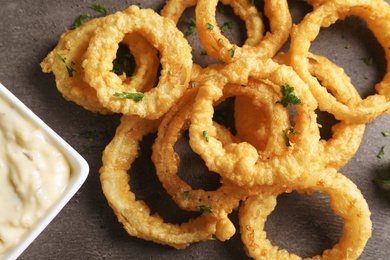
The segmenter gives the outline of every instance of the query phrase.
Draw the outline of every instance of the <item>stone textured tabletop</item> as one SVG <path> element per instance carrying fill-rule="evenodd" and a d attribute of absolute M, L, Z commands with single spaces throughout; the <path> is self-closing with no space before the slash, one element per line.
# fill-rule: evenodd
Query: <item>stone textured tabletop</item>
<path fill-rule="evenodd" d="M 123 10 L 132 4 L 145 8 L 152 8 L 158 11 L 165 5 L 163 0 L 137 1 L 126 0 L 122 1 L 112 0 L 99 1 L 89 0 L 78 1 L 74 0 L 2 0 L 0 11 L 0 82 L 19 98 L 61 136 L 86 158 L 90 166 L 90 174 L 82 188 L 43 232 L 20 257 L 20 259 L 229 259 L 247 259 L 238 231 L 234 237 L 227 242 L 211 241 L 194 244 L 183 250 L 179 250 L 145 241 L 129 236 L 118 222 L 107 202 L 101 190 L 98 171 L 101 165 L 101 153 L 113 136 L 119 121 L 119 115 L 100 115 L 89 112 L 71 102 L 66 101 L 57 90 L 53 75 L 42 73 L 39 63 L 56 44 L 62 32 L 70 28 L 77 16 L 88 13 L 94 18 L 100 15 L 88 8 L 91 4 L 98 3 L 107 8 L 109 13 Z M 390 191 L 379 187 L 371 181 L 378 176 L 390 175 L 390 155 L 388 151 L 381 160 L 376 156 L 382 146 L 390 147 L 390 137 L 385 138 L 381 135 L 381 131 L 390 131 L 390 117 L 386 115 L 367 125 L 363 141 L 357 153 L 341 171 L 357 184 L 367 200 L 372 213 L 373 232 L 361 259 L 388 259 L 390 252 Z M 273 243 L 303 256 L 310 256 L 330 247 L 340 238 L 342 223 L 332 215 L 326 197 L 292 194 L 280 196 L 276 210 L 269 218 L 266 225 L 267 234 Z M 313 51 L 326 56 L 344 68 L 361 94 L 365 96 L 373 92 L 373 84 L 381 79 L 384 73 L 386 61 L 382 50 L 371 34 L 360 20 L 353 18 L 348 19 L 322 31 L 313 44 Z M 134 184 L 141 198 L 151 205 L 152 209 L 168 219 L 170 214 L 178 210 L 164 204 L 168 197 L 162 190 L 148 163 L 145 163 L 144 175 L 140 177 L 139 184 Z M 201 56 L 199 44 L 195 34 L 187 37 L 194 49 L 194 61 L 203 65 L 210 61 Z M 194 8 L 186 11 L 178 26 L 184 32 L 194 15 Z M 297 7 L 303 6 L 302 2 L 291 9 L 296 23 L 300 20 L 302 10 Z M 373 58 L 374 63 L 369 67 L 361 60 L 368 57 Z M 237 213 L 232 213 L 232 218 L 237 224 Z M 234 38 L 235 27 L 230 33 Z M 149 139 L 143 145 L 148 146 Z"/>

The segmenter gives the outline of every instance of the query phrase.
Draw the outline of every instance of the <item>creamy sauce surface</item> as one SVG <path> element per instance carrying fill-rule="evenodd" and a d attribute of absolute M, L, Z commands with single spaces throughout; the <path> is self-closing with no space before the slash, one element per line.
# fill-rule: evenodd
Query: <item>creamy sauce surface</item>
<path fill-rule="evenodd" d="M 42 131 L 27 119 L 8 103 L 9 102 L 0 96 L 0 255 L 5 253 L 17 244 L 23 236 L 39 219 L 43 217 L 48 210 L 58 199 L 65 189 L 69 181 L 71 172 L 69 163 L 61 152 Z"/>

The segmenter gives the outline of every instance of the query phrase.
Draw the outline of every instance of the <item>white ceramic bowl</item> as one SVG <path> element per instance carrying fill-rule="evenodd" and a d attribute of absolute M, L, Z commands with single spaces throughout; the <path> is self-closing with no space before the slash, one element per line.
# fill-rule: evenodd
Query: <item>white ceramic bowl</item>
<path fill-rule="evenodd" d="M 25 105 L 0 83 L 0 95 L 16 107 L 22 115 L 23 115 L 42 130 L 62 152 L 69 162 L 72 172 L 69 182 L 66 188 L 60 198 L 47 212 L 45 216 L 41 219 L 22 237 L 17 245 L 8 252 L 0 256 L 1 260 L 15 259 L 22 254 L 22 253 L 37 237 L 48 225 L 61 210 L 69 201 L 79 189 L 85 181 L 89 172 L 89 167 L 85 159 L 57 134 L 46 124 Z"/>

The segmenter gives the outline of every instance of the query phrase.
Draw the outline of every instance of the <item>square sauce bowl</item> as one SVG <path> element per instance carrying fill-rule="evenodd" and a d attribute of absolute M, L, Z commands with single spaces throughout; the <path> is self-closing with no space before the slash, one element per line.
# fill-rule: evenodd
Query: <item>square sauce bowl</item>
<path fill-rule="evenodd" d="M 0 83 L 0 146 L 0 204 L 0 260 L 12 260 L 17 258 L 39 235 L 49 224 L 82 186 L 89 174 L 89 165 L 83 157 L 5 87 Z"/>

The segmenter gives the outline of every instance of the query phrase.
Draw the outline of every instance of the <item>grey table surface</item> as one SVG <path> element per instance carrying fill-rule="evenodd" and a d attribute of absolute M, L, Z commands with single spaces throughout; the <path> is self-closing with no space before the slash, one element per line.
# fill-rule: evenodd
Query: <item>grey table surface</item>
<path fill-rule="evenodd" d="M 165 1 L 133 1 L 51 0 L 2 0 L 0 11 L 0 82 L 19 98 L 61 136 L 85 157 L 90 166 L 90 173 L 85 183 L 74 197 L 44 231 L 20 257 L 20 259 L 247 259 L 238 231 L 230 240 L 222 243 L 217 240 L 194 244 L 182 251 L 145 241 L 129 236 L 118 222 L 101 191 L 98 171 L 101 165 L 101 153 L 112 137 L 119 121 L 119 115 L 104 116 L 87 111 L 71 102 L 65 101 L 57 90 L 53 74 L 42 74 L 39 63 L 56 44 L 61 34 L 71 26 L 78 15 L 88 13 L 95 17 L 100 15 L 87 7 L 96 2 L 107 8 L 110 13 L 123 10 L 133 3 L 143 8 L 152 8 L 159 12 Z M 375 157 L 382 146 L 390 146 L 390 137 L 384 138 L 381 131 L 390 131 L 390 116 L 384 115 L 368 125 L 361 145 L 355 156 L 340 171 L 351 179 L 362 191 L 372 211 L 373 233 L 360 259 L 388 259 L 390 252 L 390 191 L 377 186 L 372 180 L 379 176 L 390 176 L 390 153 L 386 152 L 383 159 Z M 277 209 L 268 219 L 266 229 L 272 242 L 302 256 L 311 256 L 331 247 L 340 237 L 342 224 L 331 212 L 327 203 L 327 197 L 292 194 L 279 196 Z M 382 50 L 370 32 L 359 19 L 349 18 L 323 30 L 314 42 L 312 50 L 327 57 L 345 69 L 362 96 L 373 93 L 373 85 L 381 79 L 386 68 L 386 62 Z M 134 188 L 139 193 L 139 197 L 151 205 L 152 210 L 158 212 L 168 220 L 177 221 L 177 212 L 172 203 L 165 204 L 160 202 L 169 200 L 168 195 L 160 188 L 149 162 L 139 162 L 144 173 Z M 213 61 L 201 56 L 197 35 L 187 36 L 194 49 L 194 61 L 203 65 Z M 307 8 L 302 2 L 296 1 L 291 10 L 294 17 L 294 22 L 298 22 Z M 188 9 L 177 26 L 184 32 L 194 14 L 193 9 Z M 367 57 L 373 58 L 374 64 L 369 67 L 361 60 Z M 143 146 L 148 147 L 153 139 L 146 140 Z M 232 213 L 232 218 L 237 224 L 237 213 Z M 236 31 L 235 27 L 229 34 L 234 38 Z M 86 136 L 93 133 L 92 140 Z"/>

